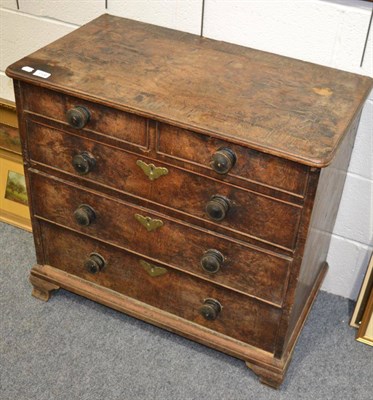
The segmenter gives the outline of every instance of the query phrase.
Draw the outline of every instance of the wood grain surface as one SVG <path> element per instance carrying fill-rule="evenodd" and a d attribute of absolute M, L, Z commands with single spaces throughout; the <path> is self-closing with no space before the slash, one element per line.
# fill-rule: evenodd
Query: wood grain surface
<path fill-rule="evenodd" d="M 240 179 L 240 185 L 245 185 L 247 180 L 276 189 L 285 191 L 303 197 L 305 190 L 307 179 L 308 168 L 301 164 L 289 161 L 275 156 L 271 156 L 266 154 L 221 140 L 189 131 L 165 124 L 159 124 L 156 147 L 157 153 L 166 156 L 173 161 L 180 160 L 199 165 L 211 169 L 210 165 L 212 156 L 218 149 L 227 147 L 235 153 L 237 159 L 234 166 L 228 175 L 233 176 Z M 215 178 L 225 180 L 227 177 L 215 173 Z"/>
<path fill-rule="evenodd" d="M 187 224 L 173 220 L 165 215 L 155 213 L 151 210 L 103 197 L 95 193 L 59 180 L 49 178 L 45 175 L 40 173 L 34 173 L 30 175 L 32 190 L 35 195 L 35 215 L 114 245 L 162 262 L 175 268 L 189 272 L 202 278 L 262 299 L 280 306 L 286 289 L 290 262 L 289 258 L 241 245 L 211 232 L 201 230 Z M 201 269 L 200 260 L 204 253 L 210 249 L 217 249 L 227 258 L 218 274 L 208 274 Z M 95 211 L 96 219 L 90 226 L 79 226 L 74 217 L 74 211 L 82 204 L 90 205 Z M 135 219 L 135 213 L 161 220 L 164 225 L 155 231 L 149 232 Z"/>
<path fill-rule="evenodd" d="M 72 158 L 84 150 L 90 152 L 96 160 L 95 168 L 85 176 L 87 178 L 136 196 L 142 197 L 156 203 L 162 204 L 203 220 L 212 225 L 216 225 L 248 235 L 262 241 L 281 246 L 288 249 L 292 249 L 294 245 L 302 207 L 278 200 L 274 197 L 263 196 L 258 193 L 243 190 L 233 186 L 183 171 L 177 168 L 168 166 L 169 173 L 154 181 L 150 181 L 143 171 L 136 163 L 139 159 L 150 164 L 152 160 L 129 153 L 85 139 L 76 136 L 68 135 L 64 132 L 44 126 L 28 123 L 30 159 L 78 175 L 72 165 Z M 210 220 L 205 210 L 206 205 L 213 195 L 218 195 L 226 196 L 233 204 L 228 212 L 226 218 L 218 223 Z M 158 167 L 165 166 L 161 163 L 156 163 Z M 282 228 L 280 232 L 278 228 L 280 224 Z"/>
<path fill-rule="evenodd" d="M 278 352 L 287 347 L 288 341 L 295 340 L 294 336 L 298 330 L 295 328 L 309 302 L 310 294 L 314 289 L 315 284 L 321 271 L 325 268 L 325 264 L 343 190 L 352 151 L 358 127 L 360 116 L 358 116 L 352 124 L 339 149 L 331 165 L 321 170 L 319 178 L 313 176 L 310 181 L 310 192 L 315 191 L 317 186 L 316 194 L 310 197 L 313 198 L 312 205 L 306 205 L 306 212 L 309 216 L 308 231 L 300 232 L 298 245 L 300 250 L 296 253 L 293 265 L 293 273 L 290 278 L 289 289 L 284 303 L 293 304 L 292 311 L 287 322 L 283 321 L 287 331 L 287 335 L 279 338 Z M 312 175 L 317 175 L 317 171 Z"/>
<path fill-rule="evenodd" d="M 6 70 L 8 76 L 30 82 L 38 86 L 53 88 L 125 110 L 157 120 L 240 143 L 249 147 L 312 166 L 322 167 L 328 165 L 351 123 L 359 112 L 372 87 L 372 78 L 365 77 L 276 55 L 204 38 L 198 36 L 112 16 L 106 14 L 44 48 L 15 63 Z M 42 78 L 21 70 L 25 65 L 52 74 L 47 78 Z"/>
<path fill-rule="evenodd" d="M 25 109 L 63 123 L 67 126 L 67 119 L 66 114 L 69 109 L 78 106 L 83 106 L 90 112 L 90 118 L 85 130 L 98 132 L 105 136 L 111 136 L 119 140 L 139 147 L 146 148 L 148 143 L 147 120 L 136 115 L 127 113 L 87 101 L 48 90 L 41 90 L 35 86 L 25 84 L 23 87 L 23 93 Z"/>
<path fill-rule="evenodd" d="M 121 293 L 209 328 L 267 351 L 273 351 L 274 340 L 280 316 L 281 310 L 234 292 L 226 290 L 210 283 L 202 281 L 178 271 L 170 269 L 162 276 L 152 277 L 144 270 L 139 262 L 140 258 L 110 246 L 43 222 L 41 226 L 43 238 L 48 244 L 45 254 L 45 263 L 82 278 Z M 199 313 L 199 309 L 206 298 L 215 298 L 222 304 L 223 308 L 215 321 L 207 321 Z M 97 274 L 90 274 L 84 267 L 84 261 L 93 251 L 103 256 L 107 263 L 104 269 Z"/>

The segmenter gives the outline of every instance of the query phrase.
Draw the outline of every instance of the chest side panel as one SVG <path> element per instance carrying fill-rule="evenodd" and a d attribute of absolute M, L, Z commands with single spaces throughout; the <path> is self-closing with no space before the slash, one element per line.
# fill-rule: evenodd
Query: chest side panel
<path fill-rule="evenodd" d="M 315 172 L 310 181 L 310 193 L 314 192 L 317 187 L 313 202 L 313 207 L 307 211 L 309 223 L 306 222 L 305 229 L 300 228 L 299 247 L 295 254 L 293 268 L 294 274 L 290 278 L 288 293 L 284 304 L 286 309 L 291 310 L 290 314 L 285 313 L 277 342 L 277 356 L 281 354 L 287 346 L 291 346 L 296 340 L 306 316 L 311 306 L 315 295 L 315 286 L 320 282 L 320 275 L 325 273 L 325 263 L 343 189 L 360 117 L 360 114 L 351 125 L 347 134 L 332 164 L 326 168 Z M 299 267 L 299 277 L 297 271 Z"/>

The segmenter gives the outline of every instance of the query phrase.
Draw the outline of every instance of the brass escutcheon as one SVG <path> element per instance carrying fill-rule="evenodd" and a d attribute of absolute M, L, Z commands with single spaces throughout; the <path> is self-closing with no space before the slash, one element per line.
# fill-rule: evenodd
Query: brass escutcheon
<path fill-rule="evenodd" d="M 139 214 L 135 214 L 134 216 L 136 220 L 142 224 L 147 230 L 149 232 L 154 231 L 164 225 L 163 221 L 158 219 L 151 219 L 153 218 L 147 216 L 143 216 Z"/>
<path fill-rule="evenodd" d="M 167 269 L 162 267 L 156 266 L 143 260 L 139 260 L 140 264 L 144 269 L 151 277 L 155 277 L 163 275 L 167 273 Z"/>
<path fill-rule="evenodd" d="M 148 164 L 144 162 L 141 160 L 137 160 L 136 163 L 143 171 L 148 178 L 152 181 L 156 180 L 160 177 L 168 174 L 168 169 L 164 167 L 157 167 L 153 164 Z"/>

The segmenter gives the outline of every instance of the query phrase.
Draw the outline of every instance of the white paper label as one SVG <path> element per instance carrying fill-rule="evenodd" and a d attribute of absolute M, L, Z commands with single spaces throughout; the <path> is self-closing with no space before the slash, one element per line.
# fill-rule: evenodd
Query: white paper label
<path fill-rule="evenodd" d="M 45 79 L 51 76 L 51 74 L 47 72 L 41 70 L 37 70 L 32 74 L 35 76 L 37 76 Z"/>
<path fill-rule="evenodd" d="M 22 66 L 22 70 L 26 72 L 30 72 L 34 71 L 34 68 L 28 66 L 24 66 L 23 68 Z"/>

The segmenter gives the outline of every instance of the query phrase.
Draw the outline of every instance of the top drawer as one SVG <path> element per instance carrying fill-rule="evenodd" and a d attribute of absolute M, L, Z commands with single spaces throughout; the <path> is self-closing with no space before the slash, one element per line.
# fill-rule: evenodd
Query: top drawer
<path fill-rule="evenodd" d="M 212 177 L 229 181 L 232 177 L 240 180 L 241 185 L 251 182 L 267 186 L 302 197 L 304 196 L 307 179 L 308 167 L 288 160 L 273 156 L 207 136 L 164 124 L 159 124 L 158 129 L 157 152 L 167 157 L 182 160 L 209 170 Z M 234 154 L 235 161 L 228 173 L 222 174 L 215 172 L 212 166 L 213 155 L 221 148 L 231 150 Z"/>
<path fill-rule="evenodd" d="M 148 124 L 146 119 L 138 116 L 90 102 L 60 93 L 35 87 L 31 85 L 24 84 L 23 90 L 24 102 L 24 109 L 33 112 L 64 124 L 68 124 L 67 115 L 68 111 L 78 106 L 82 106 L 89 112 L 90 116 L 88 121 L 82 129 L 88 131 L 93 131 L 101 135 L 113 137 L 123 142 L 143 148 L 148 148 Z"/>

